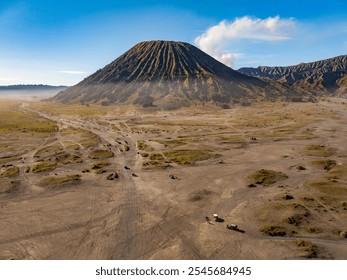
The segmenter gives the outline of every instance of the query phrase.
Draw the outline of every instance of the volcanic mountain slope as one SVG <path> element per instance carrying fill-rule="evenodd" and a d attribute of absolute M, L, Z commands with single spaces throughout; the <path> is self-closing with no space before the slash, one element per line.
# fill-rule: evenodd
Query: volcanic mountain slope
<path fill-rule="evenodd" d="M 304 90 L 305 91 L 311 92 L 317 95 L 322 94 L 337 95 L 335 96 L 347 97 L 347 55 L 340 56 L 324 60 L 308 63 L 301 63 L 295 66 L 281 67 L 271 67 L 261 66 L 257 68 L 242 68 L 238 70 L 239 72 L 250 76 L 278 81 L 285 84 L 293 86 L 294 89 L 300 91 Z"/>
<path fill-rule="evenodd" d="M 136 45 L 111 63 L 85 79 L 78 84 L 56 95 L 53 99 L 64 103 L 99 103 L 104 105 L 115 104 L 134 104 L 144 106 L 156 106 L 168 109 L 210 102 L 220 105 L 228 105 L 238 103 L 249 102 L 253 100 L 272 100 L 281 96 L 287 89 L 280 85 L 272 85 L 271 83 L 247 76 L 235 71 L 188 43 L 168 41 L 147 41 Z"/>

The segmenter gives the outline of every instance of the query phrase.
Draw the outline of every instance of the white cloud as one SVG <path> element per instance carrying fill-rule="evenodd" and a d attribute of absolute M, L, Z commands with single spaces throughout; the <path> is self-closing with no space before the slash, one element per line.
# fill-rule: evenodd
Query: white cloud
<path fill-rule="evenodd" d="M 63 70 L 62 71 L 58 71 L 56 72 L 66 74 L 77 75 L 85 74 L 88 72 L 80 71 L 67 70 Z"/>
<path fill-rule="evenodd" d="M 278 16 L 274 17 L 269 17 L 265 19 L 253 18 L 246 16 L 241 18 L 237 18 L 231 22 L 224 20 L 218 24 L 209 28 L 206 32 L 196 38 L 195 42 L 198 47 L 218 60 L 231 67 L 236 57 L 236 56 L 233 52 L 222 50 L 226 45 L 239 40 L 247 40 L 271 42 L 277 42 L 292 39 L 289 35 L 292 28 L 295 27 L 296 23 L 293 19 L 282 19 Z"/>

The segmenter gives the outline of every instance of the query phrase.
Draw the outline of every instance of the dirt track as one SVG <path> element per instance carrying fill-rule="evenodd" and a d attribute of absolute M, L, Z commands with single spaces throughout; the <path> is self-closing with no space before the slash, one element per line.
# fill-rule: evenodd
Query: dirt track
<path fill-rule="evenodd" d="M 85 118 L 58 116 L 24 106 L 20 110 L 34 112 L 57 123 L 59 129 L 33 150 L 23 156 L 18 165 L 20 169 L 18 191 L 1 195 L 0 246 L 0 258 L 31 259 L 285 259 L 302 258 L 302 249 L 294 245 L 296 240 L 310 241 L 320 248 L 318 258 L 347 259 L 347 242 L 334 233 L 337 229 L 346 230 L 346 210 L 335 210 L 317 193 L 311 193 L 325 211 L 321 223 L 326 224 L 330 230 L 317 235 L 304 232 L 304 228 L 298 228 L 298 233 L 280 237 L 271 237 L 258 231 L 262 222 L 257 216 L 267 204 L 276 203 L 275 196 L 286 190 L 296 197 L 307 194 L 304 184 L 307 180 L 321 175 L 322 171 L 312 168 L 307 164 L 312 158 L 298 153 L 305 144 L 323 144 L 338 150 L 332 158 L 343 164 L 347 152 L 345 143 L 347 114 L 346 107 L 336 101 L 319 103 L 319 108 L 323 113 L 333 111 L 334 117 L 313 120 L 286 136 L 285 140 L 273 141 L 265 136 L 271 130 L 282 129 L 282 124 L 264 129 L 264 136 L 254 141 L 247 140 L 250 135 L 259 135 L 259 128 L 242 127 L 228 121 L 227 117 L 237 119 L 244 109 L 227 110 L 225 115 L 215 115 L 216 127 L 193 126 L 186 128 L 175 123 L 184 119 L 211 123 L 211 116 L 158 113 L 152 117 L 174 122 L 166 130 L 162 124 L 143 125 L 138 120 L 138 115 L 111 115 Z M 196 140 L 186 145 L 196 145 L 196 141 L 207 147 L 216 147 L 222 154 L 222 158 L 213 158 L 190 165 L 170 164 L 174 167 L 163 169 L 142 169 L 143 158 L 138 147 L 138 140 L 144 139 L 156 149 L 164 146 L 154 139 L 177 139 L 182 133 L 195 135 Z M 120 177 L 112 181 L 105 180 L 106 174 L 83 173 L 81 182 L 48 189 L 36 183 L 41 179 L 55 174 L 64 175 L 78 173 L 93 162 L 88 156 L 92 150 L 81 145 L 78 138 L 63 133 L 65 128 L 75 128 L 90 132 L 101 138 L 96 148 L 111 150 L 114 156 L 106 160 L 111 164 L 106 168 L 108 172 L 116 171 Z M 84 163 L 60 166 L 54 170 L 37 174 L 24 172 L 24 166 L 33 166 L 36 159 L 34 155 L 44 147 L 58 143 L 66 153 L 70 144 L 77 144 Z M 290 176 L 286 181 L 266 187 L 247 188 L 246 175 L 262 168 L 282 171 Z M 218 125 L 225 129 L 218 133 L 236 133 L 247 139 L 245 147 L 222 149 L 214 141 Z M 213 221 L 209 225 L 204 219 L 207 215 L 211 217 L 213 213 L 218 213 L 225 221 L 220 223 Z M 245 233 L 227 230 L 226 223 L 236 223 Z M 310 223 L 321 225 L 316 212 L 312 209 Z M 303 163 L 307 169 L 300 172 L 292 167 Z M 308 131 L 314 135 L 306 139 L 301 137 Z M 174 174 L 177 179 L 170 179 L 169 174 Z M 160 134 L 155 133 L 153 129 L 161 129 Z M 124 151 L 125 146 L 129 147 L 129 151 Z"/>

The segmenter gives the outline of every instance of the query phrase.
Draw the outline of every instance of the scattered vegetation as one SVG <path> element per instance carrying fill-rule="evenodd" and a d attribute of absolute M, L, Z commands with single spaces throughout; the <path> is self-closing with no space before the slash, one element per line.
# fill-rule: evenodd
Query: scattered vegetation
<path fill-rule="evenodd" d="M 258 210 L 256 215 L 258 219 L 264 226 L 259 230 L 262 232 L 271 236 L 283 236 L 283 231 L 287 235 L 293 235 L 306 229 L 310 224 L 315 217 L 311 217 L 311 213 L 310 209 L 303 205 L 292 201 L 293 200 L 281 200 L 276 202 L 268 203 L 264 206 Z"/>
<path fill-rule="evenodd" d="M 91 169 L 100 169 L 106 166 L 110 165 L 110 163 L 106 161 L 102 161 L 100 162 L 96 162 L 92 164 Z"/>
<path fill-rule="evenodd" d="M 114 156 L 114 153 L 112 151 L 108 150 L 104 150 L 98 149 L 100 150 L 95 150 L 90 153 L 89 157 L 92 159 L 103 159 L 110 158 Z"/>
<path fill-rule="evenodd" d="M 55 145 L 50 145 L 43 148 L 39 150 L 34 154 L 34 158 L 38 158 L 51 157 L 57 153 L 63 150 L 63 147 L 59 144 L 53 144 Z"/>
<path fill-rule="evenodd" d="M 312 243 L 311 241 L 302 240 L 298 239 L 300 240 L 295 240 L 294 243 L 300 248 L 302 253 L 301 256 L 301 257 L 311 259 L 315 258 L 314 259 L 318 258 L 319 251 L 317 246 Z"/>
<path fill-rule="evenodd" d="M 69 128 L 64 128 L 61 130 L 61 134 L 64 138 L 65 139 L 69 141 L 70 139 L 74 141 L 74 142 L 78 142 L 80 145 L 76 144 L 72 144 L 67 147 L 67 149 L 72 150 L 78 150 L 82 147 L 87 148 L 95 146 L 100 143 L 101 143 L 101 141 L 100 137 L 93 133 L 89 131 L 79 128 L 67 127 Z"/>
<path fill-rule="evenodd" d="M 100 138 L 96 135 L 92 133 L 89 134 L 92 136 L 88 137 L 84 138 L 86 139 L 80 140 L 80 144 L 85 148 L 87 148 L 95 146 L 100 143 L 101 143 L 101 142 Z"/>
<path fill-rule="evenodd" d="M 165 155 L 167 159 L 174 162 L 178 164 L 193 164 L 197 161 L 201 161 L 206 160 L 212 158 L 216 158 L 222 156 L 219 154 L 213 154 L 203 150 L 174 150 L 172 151 L 164 152 L 163 154 Z"/>
<path fill-rule="evenodd" d="M 324 231 L 320 228 L 316 227 L 309 227 L 305 229 L 307 230 L 306 231 L 309 233 L 318 234 L 323 232 Z"/>
<path fill-rule="evenodd" d="M 302 149 L 302 153 L 307 156 L 327 157 L 328 157 L 334 154 L 336 150 L 336 149 L 322 145 L 307 145 Z"/>
<path fill-rule="evenodd" d="M 35 164 L 32 169 L 32 173 L 37 173 L 49 171 L 53 170 L 57 167 L 57 163 L 49 162 L 42 162 Z"/>
<path fill-rule="evenodd" d="M 1 177 L 14 177 L 19 175 L 19 168 L 17 166 L 13 166 L 6 169 L 6 170 L 1 173 Z"/>
<path fill-rule="evenodd" d="M 298 226 L 300 226 L 302 223 L 305 217 L 304 215 L 300 214 L 295 214 L 285 219 L 285 222 L 291 225 Z"/>
<path fill-rule="evenodd" d="M 328 171 L 335 167 L 337 163 L 335 162 L 337 161 L 333 160 L 327 159 L 329 160 L 321 160 L 311 161 L 311 165 L 315 167 L 323 168 L 324 170 Z"/>
<path fill-rule="evenodd" d="M 130 149 L 129 145 L 125 144 L 122 145 L 118 148 L 120 152 L 130 151 Z"/>
<path fill-rule="evenodd" d="M 0 112 L 1 125 L 0 126 L 0 134 L 5 134 L 11 132 L 17 132 L 25 134 L 37 134 L 41 135 L 50 134 L 56 132 L 58 128 L 57 129 L 56 123 L 40 117 L 34 113 L 25 112 L 19 111 L 15 111 L 14 109 L 10 109 L 2 109 Z"/>
<path fill-rule="evenodd" d="M 70 175 L 59 177 L 49 177 L 42 179 L 39 183 L 40 186 L 50 187 L 54 187 L 68 184 L 74 182 L 80 181 L 81 179 L 81 175 L 75 174 L 74 175 Z"/>
<path fill-rule="evenodd" d="M 149 152 L 154 150 L 154 148 L 147 144 L 145 141 L 141 140 L 137 140 L 137 147 L 139 150 Z"/>
<path fill-rule="evenodd" d="M 101 106 L 93 104 L 87 104 L 90 106 L 86 106 L 82 104 L 70 104 L 54 103 L 54 106 L 47 106 L 47 103 L 43 102 L 36 102 L 32 104 L 30 104 L 31 107 L 40 111 L 44 111 L 55 115 L 67 115 L 72 116 L 89 117 L 94 116 L 101 115 L 106 111 L 103 109 L 101 109 Z"/>
<path fill-rule="evenodd" d="M 6 101 L 2 100 L 0 106 L 0 135 L 2 136 L 0 139 L 0 152 L 5 152 L 7 153 L 0 158 L 0 164 L 7 163 L 18 159 L 22 155 L 35 148 L 43 142 L 44 138 L 56 132 L 58 129 L 55 122 L 45 119 L 34 113 L 21 111 L 18 109 L 22 101 Z"/>
<path fill-rule="evenodd" d="M 84 162 L 83 161 L 82 157 L 81 159 L 81 154 L 71 154 L 64 152 L 63 152 L 55 155 L 54 160 L 58 163 L 65 164 L 63 165 L 78 163 Z"/>
<path fill-rule="evenodd" d="M 154 160 L 153 161 L 149 160 L 150 161 L 144 161 L 142 165 L 144 169 L 163 169 L 167 168 L 171 166 L 170 164 L 162 161 L 158 161 Z"/>
<path fill-rule="evenodd" d="M 326 175 L 327 178 L 338 179 L 347 179 L 347 164 L 345 161 L 345 163 L 338 165 L 334 166 Z"/>
<path fill-rule="evenodd" d="M 249 183 L 254 184 L 259 184 L 265 186 L 273 184 L 279 181 L 287 179 L 288 177 L 286 174 L 278 171 L 268 170 L 263 169 L 255 171 L 248 176 Z"/>
<path fill-rule="evenodd" d="M 317 179 L 311 180 L 306 182 L 306 186 L 311 187 L 325 194 L 322 199 L 326 200 L 331 199 L 329 200 L 334 200 L 339 199 L 339 200 L 347 198 L 347 190 L 346 185 L 344 181 L 347 177 L 347 165 L 345 162 L 344 164 L 338 165 L 333 166 L 327 173 L 325 173 L 323 177 Z"/>
<path fill-rule="evenodd" d="M 106 173 L 106 170 L 105 170 L 101 168 L 99 169 L 95 169 L 94 173 L 97 174 L 101 174 Z"/>
<path fill-rule="evenodd" d="M 301 200 L 305 202 L 305 204 L 314 205 L 317 203 L 315 199 L 315 198 L 308 196 L 305 196 L 301 197 Z"/>
<path fill-rule="evenodd" d="M 272 225 L 266 225 L 262 227 L 261 227 L 260 231 L 270 236 L 284 236 L 288 233 L 286 233 L 286 229 L 284 227 Z"/>
<path fill-rule="evenodd" d="M 171 148 L 173 148 L 184 145 L 187 143 L 182 139 L 175 139 L 171 140 L 163 139 L 155 139 L 154 141 L 160 144 L 164 145 L 165 148 L 169 147 Z M 180 137 L 179 135 L 178 137 Z"/>
<path fill-rule="evenodd" d="M 164 158 L 162 154 L 160 153 L 153 153 L 149 156 L 150 160 L 164 160 Z"/>
<path fill-rule="evenodd" d="M 99 142 L 100 144 L 99 138 L 95 137 L 94 138 L 84 139 L 86 140 L 81 140 L 80 143 L 84 148 L 87 148 L 92 147 L 98 144 Z"/>
<path fill-rule="evenodd" d="M 340 197 L 347 196 L 347 191 L 346 184 L 334 179 L 323 178 L 314 180 L 307 182 L 307 185 L 313 187 L 323 193 L 337 197 Z"/>
<path fill-rule="evenodd" d="M 106 176 L 106 179 L 109 180 L 113 180 L 118 178 L 119 176 L 117 172 L 113 172 L 115 173 L 111 173 Z"/>
<path fill-rule="evenodd" d="M 239 135 L 235 135 L 231 134 L 232 135 L 226 135 L 216 136 L 215 139 L 219 144 L 224 145 L 232 145 L 233 148 L 244 148 L 248 146 L 248 144 L 244 138 L 245 137 L 243 137 Z"/>
<path fill-rule="evenodd" d="M 70 150 L 75 150 L 75 151 L 80 149 L 80 146 L 77 144 L 72 144 L 66 147 L 66 148 Z"/>

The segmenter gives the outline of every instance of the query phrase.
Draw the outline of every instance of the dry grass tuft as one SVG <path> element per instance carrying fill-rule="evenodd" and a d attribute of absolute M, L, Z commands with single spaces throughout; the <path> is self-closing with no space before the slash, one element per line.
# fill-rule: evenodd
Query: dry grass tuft
<path fill-rule="evenodd" d="M 311 161 L 311 165 L 315 167 L 323 168 L 324 170 L 328 171 L 335 167 L 337 163 L 335 162 L 337 161 L 328 159 L 326 160 L 321 160 Z"/>
<path fill-rule="evenodd" d="M 222 156 L 219 154 L 213 154 L 203 150 L 174 150 L 166 152 L 163 153 L 166 157 L 169 160 L 182 165 L 189 164 L 193 164 L 197 161 L 201 161 L 213 158 L 216 158 Z"/>
<path fill-rule="evenodd" d="M 294 242 L 301 250 L 301 257 L 309 259 L 314 259 L 318 258 L 319 254 L 319 250 L 317 246 L 312 243 L 311 241 L 302 240 L 298 239 L 300 240 L 295 240 Z"/>
<path fill-rule="evenodd" d="M 114 156 L 114 153 L 112 151 L 108 150 L 103 150 L 99 149 L 101 150 L 95 150 L 90 153 L 89 157 L 92 159 L 103 159 L 110 158 Z"/>
<path fill-rule="evenodd" d="M 261 169 L 256 171 L 252 173 L 248 176 L 249 183 L 254 184 L 258 184 L 266 186 L 269 185 L 276 183 L 276 182 L 284 180 L 288 178 L 288 176 L 284 173 L 277 171 Z"/>
<path fill-rule="evenodd" d="M 154 150 L 154 148 L 147 144 L 145 141 L 141 140 L 137 140 L 137 147 L 140 151 L 144 151 L 149 152 Z"/>
<path fill-rule="evenodd" d="M 81 175 L 75 174 L 73 175 L 69 175 L 61 177 L 49 177 L 42 179 L 39 183 L 40 186 L 49 187 L 55 187 L 70 184 L 68 183 L 76 182 L 81 180 Z"/>
<path fill-rule="evenodd" d="M 347 179 L 347 163 L 342 163 L 344 164 L 337 165 L 332 168 L 327 174 L 328 179 L 329 178 L 342 179 Z"/>
<path fill-rule="evenodd" d="M 1 177 L 14 177 L 19 175 L 19 168 L 17 166 L 13 166 L 8 168 L 0 174 Z"/>
<path fill-rule="evenodd" d="M 169 167 L 171 167 L 171 165 L 167 163 L 162 161 L 153 160 L 143 161 L 142 165 L 144 169 L 165 169 Z"/>
<path fill-rule="evenodd" d="M 332 179 L 320 178 L 322 179 L 311 180 L 313 181 L 308 181 L 307 184 L 308 186 L 313 187 L 321 192 L 325 193 L 325 194 L 333 196 L 342 198 L 347 196 L 347 189 L 346 184 L 337 180 L 333 179 Z"/>
<path fill-rule="evenodd" d="M 57 163 L 47 162 L 42 162 L 35 164 L 32 169 L 32 173 L 37 173 L 49 171 L 53 170 L 57 167 Z"/>
<path fill-rule="evenodd" d="M 102 161 L 100 162 L 96 162 L 92 164 L 91 169 L 100 169 L 106 166 L 110 165 L 110 163 L 106 161 Z"/>
<path fill-rule="evenodd" d="M 307 156 L 327 157 L 331 156 L 335 153 L 336 149 L 335 148 L 327 147 L 323 145 L 306 145 L 306 146 L 302 148 L 302 153 Z"/>
<path fill-rule="evenodd" d="M 262 227 L 261 226 L 260 231 L 270 236 L 285 236 L 287 233 L 285 228 L 280 226 L 272 225 L 266 225 Z"/>
<path fill-rule="evenodd" d="M 160 153 L 153 153 L 149 156 L 150 160 L 164 160 L 164 158 L 162 154 Z"/>

